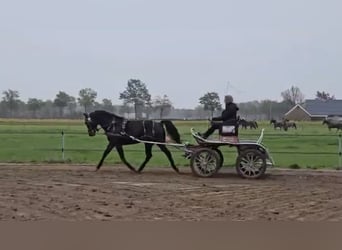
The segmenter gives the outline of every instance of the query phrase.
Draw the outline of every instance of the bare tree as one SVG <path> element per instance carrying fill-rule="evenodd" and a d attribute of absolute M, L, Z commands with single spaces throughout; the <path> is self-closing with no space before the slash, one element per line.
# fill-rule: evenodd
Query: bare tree
<path fill-rule="evenodd" d="M 282 92 L 281 91 L 281 95 L 284 101 L 288 103 L 292 106 L 298 104 L 298 103 L 302 103 L 304 100 L 304 96 L 298 87 L 294 86 L 291 86 L 291 88 L 286 90 Z"/>

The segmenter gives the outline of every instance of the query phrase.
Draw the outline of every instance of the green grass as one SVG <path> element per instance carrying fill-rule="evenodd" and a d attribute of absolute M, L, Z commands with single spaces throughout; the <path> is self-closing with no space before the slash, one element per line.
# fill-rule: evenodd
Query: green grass
<path fill-rule="evenodd" d="M 88 164 L 97 164 L 107 144 L 106 138 L 101 131 L 96 137 L 89 137 L 82 120 L 8 120 L 0 119 L 0 162 L 7 163 L 57 163 L 62 162 Z M 265 128 L 263 143 L 269 150 L 278 167 L 319 169 L 320 168 L 335 168 L 339 166 L 338 151 L 338 133 L 334 130 L 330 131 L 319 122 L 300 122 L 297 130 L 291 129 L 287 132 L 273 129 L 267 121 L 259 123 L 259 130 L 240 130 L 240 139 L 256 140 L 260 133 L 261 128 Z M 190 133 L 190 128 L 194 127 L 197 131 L 204 131 L 208 126 L 207 121 L 176 121 L 175 124 L 179 131 L 183 141 L 195 142 Z M 125 146 L 126 159 L 137 167 L 144 159 L 144 144 Z M 153 157 L 147 166 L 169 166 L 168 160 L 156 145 L 153 149 Z M 169 146 L 177 166 L 188 166 L 190 161 L 183 157 L 183 151 Z M 232 166 L 236 158 L 236 148 L 221 147 L 225 157 L 224 165 Z M 114 151 L 106 158 L 105 165 L 111 165 L 121 162 L 116 152 Z M 62 141 L 61 131 L 65 132 L 65 157 L 63 161 L 61 149 Z"/>

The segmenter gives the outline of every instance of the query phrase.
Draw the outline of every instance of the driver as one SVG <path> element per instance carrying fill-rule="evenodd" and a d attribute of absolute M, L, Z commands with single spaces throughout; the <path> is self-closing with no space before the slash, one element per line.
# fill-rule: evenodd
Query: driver
<path fill-rule="evenodd" d="M 225 102 L 225 108 L 222 112 L 221 116 L 212 118 L 212 121 L 223 121 L 223 123 L 227 122 L 227 123 L 236 125 L 237 121 L 237 112 L 239 109 L 237 105 L 233 102 L 233 97 L 230 95 L 226 95 L 224 100 Z M 221 129 L 222 125 L 222 123 L 212 122 L 210 127 L 209 127 L 207 131 L 202 134 L 200 134 L 204 139 L 208 138 L 216 129 Z M 237 134 L 237 129 L 236 131 L 236 136 Z"/>

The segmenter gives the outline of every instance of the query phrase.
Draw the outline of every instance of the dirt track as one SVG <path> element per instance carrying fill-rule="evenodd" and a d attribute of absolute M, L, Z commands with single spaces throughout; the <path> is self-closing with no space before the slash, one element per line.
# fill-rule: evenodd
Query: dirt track
<path fill-rule="evenodd" d="M 71 221 L 80 220 L 218 220 L 286 220 L 311 221 L 342 221 L 342 172 L 334 171 L 282 170 L 268 169 L 266 178 L 259 180 L 246 180 L 239 178 L 233 169 L 227 169 L 213 178 L 199 178 L 192 176 L 189 169 L 181 168 L 183 174 L 179 175 L 173 172 L 172 168 L 146 168 L 143 174 L 134 174 L 124 167 L 120 166 L 103 167 L 99 172 L 94 172 L 94 167 L 84 166 L 32 166 L 0 165 L 0 220 L 67 220 Z"/>

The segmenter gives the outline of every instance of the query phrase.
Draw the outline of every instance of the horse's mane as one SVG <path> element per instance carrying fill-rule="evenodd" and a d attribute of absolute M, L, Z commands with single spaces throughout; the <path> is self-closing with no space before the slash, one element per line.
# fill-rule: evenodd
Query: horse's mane
<path fill-rule="evenodd" d="M 97 110 L 93 111 L 91 114 L 90 112 L 90 116 L 102 116 L 113 117 L 117 119 L 124 119 L 124 117 L 116 115 L 116 114 L 103 110 Z"/>

